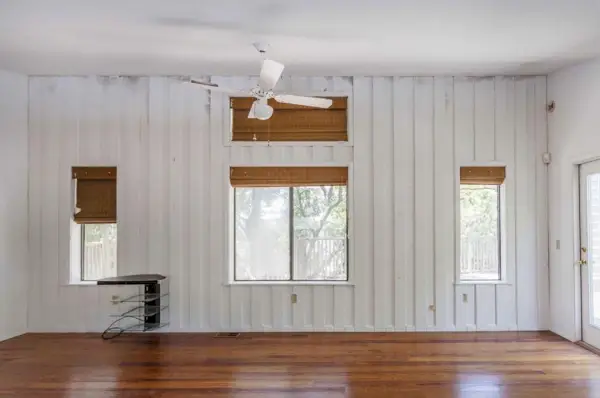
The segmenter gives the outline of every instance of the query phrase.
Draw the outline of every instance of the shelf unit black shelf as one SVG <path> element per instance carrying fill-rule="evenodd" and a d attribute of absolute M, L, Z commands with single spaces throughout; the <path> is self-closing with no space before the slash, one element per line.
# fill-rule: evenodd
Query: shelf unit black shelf
<path fill-rule="evenodd" d="M 167 280 L 165 276 L 157 274 L 141 274 L 100 279 L 97 284 L 102 286 L 137 286 L 142 290 L 139 293 L 130 295 L 123 299 L 114 300 L 113 305 L 120 305 L 118 314 L 110 314 L 111 318 L 116 318 L 103 334 L 103 338 L 108 339 L 115 337 L 123 333 L 130 332 L 143 332 L 156 330 L 168 326 L 168 302 L 169 296 Z M 125 310 L 120 306 L 125 304 Z"/>

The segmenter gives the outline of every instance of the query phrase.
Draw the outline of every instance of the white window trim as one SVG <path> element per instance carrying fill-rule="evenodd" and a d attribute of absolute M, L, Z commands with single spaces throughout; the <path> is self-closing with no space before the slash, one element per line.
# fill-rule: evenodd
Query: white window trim
<path fill-rule="evenodd" d="M 352 163 L 318 163 L 308 164 L 304 163 L 270 164 L 263 164 L 235 163 L 237 164 L 225 165 L 225 173 L 226 179 L 225 185 L 228 197 L 226 216 L 227 251 L 225 273 L 223 280 L 223 286 L 275 285 L 284 286 L 318 285 L 335 286 L 355 286 L 354 279 L 355 274 L 354 263 L 354 244 L 353 233 L 354 229 L 353 216 L 354 191 L 353 186 L 353 167 Z M 235 219 L 234 208 L 234 189 L 230 184 L 229 177 L 230 167 L 262 167 L 348 167 L 347 198 L 348 242 L 347 265 L 348 279 L 343 281 L 327 281 L 323 280 L 315 281 L 237 281 L 234 279 L 235 255 L 235 244 L 233 230 L 233 224 Z"/>
<path fill-rule="evenodd" d="M 507 205 L 506 179 L 508 179 L 508 172 L 505 181 L 500 187 L 499 193 L 500 209 L 499 219 L 500 225 L 500 274 L 501 278 L 497 280 L 461 280 L 460 265 L 461 256 L 460 247 L 461 216 L 460 213 L 460 175 L 457 178 L 458 183 L 455 197 L 456 203 L 455 212 L 456 210 L 456 243 L 455 280 L 455 285 L 512 285 L 512 273 L 509 269 L 507 244 L 508 238 L 507 234 L 508 230 L 507 225 Z M 481 164 L 475 165 L 460 166 L 462 167 L 475 166 L 482 166 Z M 507 166 L 503 165 L 493 164 L 493 166 Z M 484 166 L 491 166 L 489 163 Z M 460 167 L 458 172 L 460 173 Z"/>
<path fill-rule="evenodd" d="M 291 286 L 289 285 L 298 286 L 355 286 L 355 282 L 345 281 L 236 281 L 232 280 L 223 284 L 225 286 Z"/>

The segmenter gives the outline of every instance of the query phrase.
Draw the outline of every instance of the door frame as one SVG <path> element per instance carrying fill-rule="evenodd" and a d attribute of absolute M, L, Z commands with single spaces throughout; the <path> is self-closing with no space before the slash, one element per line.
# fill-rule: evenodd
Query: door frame
<path fill-rule="evenodd" d="M 583 282 L 582 275 L 582 266 L 577 263 L 581 258 L 581 248 L 583 243 L 581 240 L 581 183 L 581 167 L 585 164 L 597 161 L 600 161 L 600 156 L 589 156 L 584 158 L 573 161 L 572 174 L 572 184 L 574 220 L 573 227 L 574 227 L 573 234 L 574 239 L 573 252 L 573 264 L 575 280 L 575 320 L 575 341 L 583 341 L 583 291 L 582 286 Z"/>

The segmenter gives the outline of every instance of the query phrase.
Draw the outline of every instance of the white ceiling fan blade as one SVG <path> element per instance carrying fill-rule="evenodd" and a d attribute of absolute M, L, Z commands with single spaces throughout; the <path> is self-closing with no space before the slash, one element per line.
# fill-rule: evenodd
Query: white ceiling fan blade
<path fill-rule="evenodd" d="M 259 83 L 260 88 L 265 91 L 269 91 L 273 89 L 281 76 L 285 65 L 272 60 L 264 59 L 260 74 Z"/>
<path fill-rule="evenodd" d="M 275 95 L 274 98 L 278 102 L 290 104 L 306 106 L 312 107 L 323 108 L 325 109 L 331 107 L 333 101 L 327 98 L 311 97 L 292 95 L 283 94 L 281 95 Z"/>
<path fill-rule="evenodd" d="M 253 102 L 250 110 L 248 116 L 249 119 L 256 119 L 255 110 L 255 108 L 256 102 Z"/>
<path fill-rule="evenodd" d="M 247 92 L 242 91 L 219 86 L 216 84 L 204 82 L 199 81 L 191 79 L 189 82 L 197 85 L 205 89 L 213 91 L 220 92 L 232 95 L 241 96 L 250 96 L 251 94 Z"/>

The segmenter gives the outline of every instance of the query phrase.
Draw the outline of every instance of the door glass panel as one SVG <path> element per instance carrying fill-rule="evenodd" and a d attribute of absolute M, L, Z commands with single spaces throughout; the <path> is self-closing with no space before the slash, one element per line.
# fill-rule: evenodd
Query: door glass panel
<path fill-rule="evenodd" d="M 600 327 L 600 174 L 595 174 L 587 176 L 587 195 L 588 203 L 587 210 L 588 232 L 588 253 L 587 257 L 590 286 L 590 321 L 593 326 Z"/>

